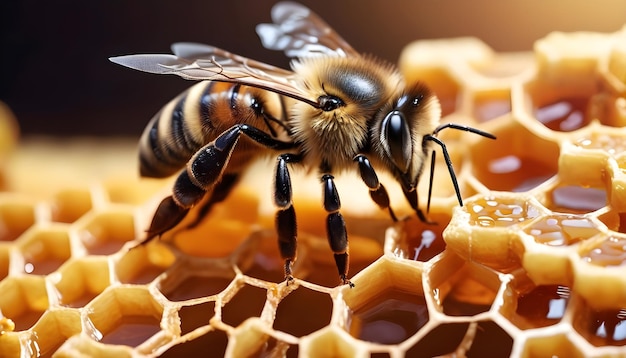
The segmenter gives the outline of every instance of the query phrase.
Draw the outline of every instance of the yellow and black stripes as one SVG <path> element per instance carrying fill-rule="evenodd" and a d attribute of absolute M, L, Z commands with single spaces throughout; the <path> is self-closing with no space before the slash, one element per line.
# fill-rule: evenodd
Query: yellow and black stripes
<path fill-rule="evenodd" d="M 142 136 L 139 149 L 141 175 L 148 177 L 167 177 L 181 169 L 198 150 L 235 124 L 245 123 L 267 131 L 271 136 L 277 136 L 277 132 L 286 132 L 282 111 L 283 104 L 278 95 L 239 84 L 211 81 L 205 81 L 197 84 L 174 99 L 153 117 Z M 277 103 L 273 106 L 281 111 L 278 118 L 268 113 L 265 105 L 269 100 Z M 246 149 L 247 144 L 241 147 Z"/>

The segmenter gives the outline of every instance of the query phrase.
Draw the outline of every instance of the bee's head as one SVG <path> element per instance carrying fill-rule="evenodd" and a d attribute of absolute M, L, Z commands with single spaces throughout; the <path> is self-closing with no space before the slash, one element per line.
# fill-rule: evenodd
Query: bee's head
<path fill-rule="evenodd" d="M 441 114 L 441 109 L 438 99 L 425 85 L 419 83 L 410 87 L 383 109 L 375 116 L 372 128 L 372 142 L 377 155 L 408 192 L 416 188 L 420 176 L 426 159 L 430 149 L 430 142 L 423 140 L 424 136 L 433 134 L 438 125 Z"/>

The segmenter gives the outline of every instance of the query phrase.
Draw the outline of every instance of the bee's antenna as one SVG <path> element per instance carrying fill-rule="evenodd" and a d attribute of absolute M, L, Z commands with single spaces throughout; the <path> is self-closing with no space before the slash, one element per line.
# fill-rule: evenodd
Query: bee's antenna
<path fill-rule="evenodd" d="M 424 140 L 429 140 L 441 146 L 444 157 L 454 188 L 460 206 L 463 206 L 462 199 L 458 183 L 450 157 L 445 144 L 441 140 L 436 137 L 437 133 L 444 129 L 449 128 L 470 132 L 491 139 L 496 139 L 496 136 L 490 133 L 468 126 L 451 123 L 446 123 L 439 126 L 434 130 L 433 134 L 424 136 Z M 430 203 L 430 199 L 432 187 L 433 173 L 435 154 L 434 150 L 433 152 L 431 166 L 431 181 L 429 189 L 429 194 L 427 210 L 428 210 Z"/>
<path fill-rule="evenodd" d="M 439 126 L 434 130 L 433 135 L 435 135 L 440 131 L 444 129 L 449 128 L 466 131 L 469 132 L 473 133 L 492 139 L 496 139 L 496 136 L 490 133 L 471 127 L 463 125 L 461 125 L 453 123 L 446 123 Z"/>
<path fill-rule="evenodd" d="M 429 187 L 427 205 L 427 211 L 425 212 L 429 213 L 431 201 L 434 175 L 435 165 L 436 155 L 436 151 L 432 151 L 431 159 L 430 174 L 429 183 Z"/>
<path fill-rule="evenodd" d="M 439 145 L 442 149 L 442 151 L 454 188 L 460 206 L 464 206 L 463 205 L 462 199 L 458 183 L 450 157 L 445 144 L 439 139 L 433 135 L 425 135 L 423 140 L 428 140 L 433 142 Z M 459 125 L 452 125 L 448 127 L 454 128 Z M 474 129 L 470 127 L 458 126 L 464 128 Z M 432 163 L 431 165 L 431 176 L 432 174 Z M 442 125 L 438 129 L 442 127 L 447 125 Z M 483 132 L 487 134 L 489 133 Z M 429 199 L 430 201 L 430 194 Z"/>

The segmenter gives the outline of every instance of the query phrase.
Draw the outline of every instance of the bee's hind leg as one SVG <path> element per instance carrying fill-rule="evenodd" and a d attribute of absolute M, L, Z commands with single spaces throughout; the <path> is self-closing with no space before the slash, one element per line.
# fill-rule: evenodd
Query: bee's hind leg
<path fill-rule="evenodd" d="M 187 214 L 191 207 L 201 199 L 206 192 L 192 183 L 186 171 L 182 171 L 175 183 L 173 190 L 173 195 L 167 197 L 161 201 L 153 217 L 149 228 L 146 233 L 146 237 L 140 244 L 144 244 L 168 231 L 177 225 Z"/>

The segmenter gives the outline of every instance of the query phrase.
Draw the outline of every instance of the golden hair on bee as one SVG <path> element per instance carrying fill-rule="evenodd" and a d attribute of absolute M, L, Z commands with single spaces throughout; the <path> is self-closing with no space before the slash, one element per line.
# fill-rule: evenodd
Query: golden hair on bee
<path fill-rule="evenodd" d="M 394 96 L 398 95 L 403 87 L 403 78 L 394 66 L 371 56 L 361 56 L 350 58 L 334 56 L 300 58 L 292 63 L 292 68 L 298 76 L 298 84 L 309 97 L 318 99 L 324 96 L 340 99 L 343 103 L 331 111 L 313 107 L 303 102 L 295 102 L 290 111 L 290 124 L 296 141 L 302 143 L 304 151 L 311 156 L 311 162 L 320 161 L 319 157 L 330 156 L 326 160 L 341 169 L 346 165 L 351 166 L 353 157 L 368 139 L 368 123 L 379 109 Z"/>

